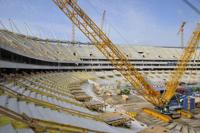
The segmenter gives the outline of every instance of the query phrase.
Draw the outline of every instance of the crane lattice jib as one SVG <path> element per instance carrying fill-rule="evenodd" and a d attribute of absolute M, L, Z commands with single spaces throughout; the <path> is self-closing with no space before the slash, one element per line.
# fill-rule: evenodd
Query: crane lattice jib
<path fill-rule="evenodd" d="M 187 68 L 189 62 L 193 56 L 200 42 L 200 24 L 198 24 L 196 29 L 191 39 L 188 43 L 188 45 L 184 50 L 183 54 L 182 54 L 180 59 L 177 63 L 176 67 L 171 76 L 168 82 L 167 82 L 165 90 L 166 90 L 161 97 L 162 105 L 164 105 L 168 103 L 174 95 L 182 77 Z"/>
<path fill-rule="evenodd" d="M 68 18 L 82 31 L 85 35 L 101 52 L 108 59 L 109 59 L 113 66 L 124 76 L 137 91 L 139 94 L 143 95 L 145 99 L 155 105 L 159 104 L 158 103 L 158 100 L 160 96 L 160 93 L 153 89 L 152 87 L 140 73 L 134 67 L 128 60 L 124 53 L 121 52 L 111 41 L 106 35 L 90 18 L 80 7 L 75 0 L 53 0 L 55 4 L 59 7 Z"/>

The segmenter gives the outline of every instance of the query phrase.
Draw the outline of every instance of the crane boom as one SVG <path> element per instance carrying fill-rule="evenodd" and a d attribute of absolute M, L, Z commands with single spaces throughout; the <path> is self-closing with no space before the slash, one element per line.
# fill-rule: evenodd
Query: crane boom
<path fill-rule="evenodd" d="M 182 77 L 187 68 L 187 66 L 189 62 L 194 54 L 200 42 L 200 24 L 198 24 L 196 29 L 191 39 L 188 43 L 188 45 L 184 50 L 183 54 L 182 54 L 180 59 L 177 63 L 176 67 L 169 80 L 166 85 L 165 90 L 166 90 L 161 97 L 162 104 L 164 105 L 169 102 L 174 95 Z"/>
<path fill-rule="evenodd" d="M 140 94 L 148 101 L 154 105 L 159 105 L 160 92 L 156 91 L 152 87 L 146 80 L 128 60 L 125 54 L 118 49 L 106 35 L 93 21 L 80 7 L 75 0 L 53 0 L 53 1 L 62 11 L 85 35 L 101 52 L 123 76 L 123 77 L 127 79 L 133 87 Z"/>
<path fill-rule="evenodd" d="M 179 84 L 180 80 L 184 73 L 187 67 L 187 65 L 189 61 L 194 53 L 199 43 L 200 37 L 200 27 L 199 24 L 196 31 L 195 31 L 193 36 L 191 40 L 190 40 L 187 48 L 185 48 L 184 52 L 177 64 L 177 66 L 171 77 L 169 81 L 167 82 L 165 91 L 162 95 L 151 86 L 142 75 L 128 60 L 128 59 L 125 54 L 118 49 L 106 35 L 95 23 L 80 7 L 75 0 L 53 0 L 53 1 L 62 11 L 86 36 L 112 64 L 123 76 L 123 77 L 127 79 L 133 87 L 140 94 L 148 101 L 154 105 L 160 107 L 162 107 L 166 105 L 171 99 L 174 95 L 177 87 Z"/>

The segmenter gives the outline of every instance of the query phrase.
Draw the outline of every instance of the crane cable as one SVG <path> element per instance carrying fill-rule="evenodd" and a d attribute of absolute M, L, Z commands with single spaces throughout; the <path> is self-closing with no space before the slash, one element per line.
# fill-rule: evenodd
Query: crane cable
<path fill-rule="evenodd" d="M 200 15 L 200 9 L 199 9 L 190 2 L 187 0 L 181 0 L 187 5 L 199 15 Z"/>
<path fill-rule="evenodd" d="M 110 26 L 119 36 L 126 44 L 130 44 L 128 40 L 127 41 L 126 37 L 123 36 L 119 31 L 118 29 L 117 31 L 117 29 L 113 24 L 109 23 Z M 101 14 L 97 9 L 99 9 L 89 0 L 87 0 L 88 2 L 94 10 L 98 15 Z M 105 23 L 103 24 L 108 23 L 106 19 L 105 18 Z"/>

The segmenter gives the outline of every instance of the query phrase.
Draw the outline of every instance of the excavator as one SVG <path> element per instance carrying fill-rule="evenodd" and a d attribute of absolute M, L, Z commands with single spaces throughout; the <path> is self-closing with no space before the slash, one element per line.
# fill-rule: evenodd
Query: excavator
<path fill-rule="evenodd" d="M 96 47 L 111 63 L 115 69 L 119 71 L 124 78 L 129 82 L 136 91 L 155 107 L 155 109 L 143 108 L 144 112 L 152 116 L 162 120 L 166 122 L 170 122 L 176 113 L 170 110 L 169 106 L 170 100 L 174 97 L 177 88 L 183 75 L 187 68 L 187 66 L 198 46 L 200 39 L 200 23 L 197 27 L 188 43 L 188 46 L 184 50 L 180 58 L 177 63 L 176 67 L 172 73 L 170 79 L 167 81 L 164 92 L 160 92 L 154 89 L 150 83 L 147 80 L 129 61 L 126 55 L 115 45 L 113 43 L 101 29 L 97 25 L 85 12 L 79 5 L 76 0 L 52 0 L 60 9 L 79 29 Z"/>

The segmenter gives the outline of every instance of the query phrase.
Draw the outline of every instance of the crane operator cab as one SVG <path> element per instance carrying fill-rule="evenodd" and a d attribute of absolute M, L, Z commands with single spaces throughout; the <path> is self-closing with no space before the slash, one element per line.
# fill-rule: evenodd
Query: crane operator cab
<path fill-rule="evenodd" d="M 181 117 L 181 115 L 179 111 L 180 110 L 182 110 L 182 105 L 183 99 L 181 94 L 177 93 L 176 93 L 170 101 L 170 102 L 163 107 L 162 108 L 160 107 L 155 107 L 155 109 L 159 111 L 161 113 L 169 116 L 173 119 L 176 119 Z M 162 94 L 164 91 L 164 89 L 159 88 L 160 93 Z"/>

